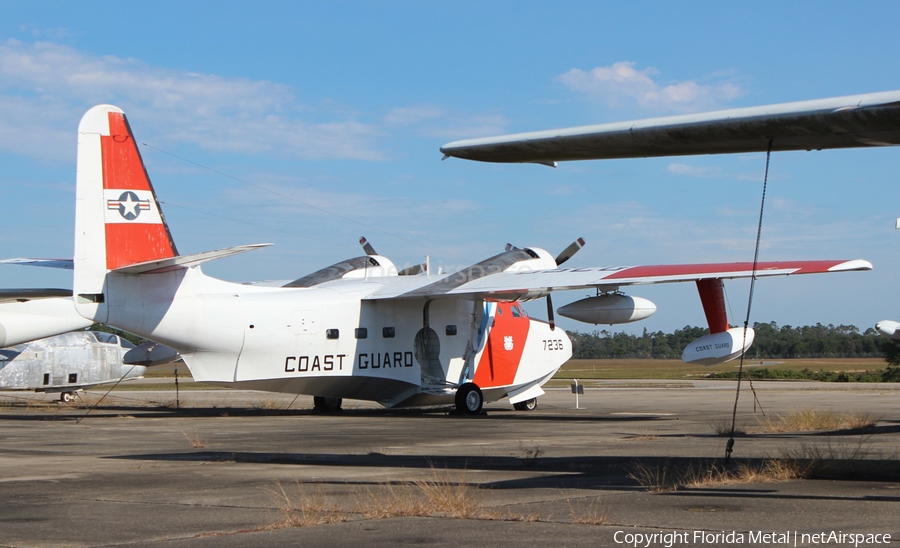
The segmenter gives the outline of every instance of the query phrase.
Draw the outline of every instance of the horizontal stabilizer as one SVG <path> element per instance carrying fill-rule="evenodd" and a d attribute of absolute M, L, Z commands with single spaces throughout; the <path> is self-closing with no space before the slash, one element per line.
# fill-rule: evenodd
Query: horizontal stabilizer
<path fill-rule="evenodd" d="M 217 250 L 188 255 L 183 255 L 159 260 L 149 261 L 115 269 L 112 272 L 124 274 L 139 274 L 160 272 L 179 267 L 187 267 L 196 265 L 208 261 L 222 258 L 270 246 L 270 243 L 263 243 L 238 246 Z"/>
<path fill-rule="evenodd" d="M 514 163 L 550 163 L 558 161 L 652 157 L 729 153 L 766 152 L 771 137 L 773 151 L 804 150 L 900 145 L 900 90 L 884 92 L 649 119 L 532 132 L 458 141 L 446 144 L 440 150 L 446 155 L 475 161 Z"/>
<path fill-rule="evenodd" d="M 32 266 L 63 269 L 72 270 L 74 262 L 72 259 L 52 259 L 30 258 L 15 258 L 11 259 L 0 260 L 0 264 L 11 264 L 28 266 Z"/>
<path fill-rule="evenodd" d="M 67 289 L 45 288 L 37 288 L 33 289 L 0 289 L 0 302 L 18 301 L 19 302 L 38 299 L 43 299 L 61 297 L 72 297 L 72 291 Z"/>

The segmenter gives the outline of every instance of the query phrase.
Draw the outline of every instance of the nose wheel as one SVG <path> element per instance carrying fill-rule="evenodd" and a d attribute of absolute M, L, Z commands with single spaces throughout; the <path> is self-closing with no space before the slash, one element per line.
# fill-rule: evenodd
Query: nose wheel
<path fill-rule="evenodd" d="M 483 405 L 483 395 L 479 387 L 470 381 L 459 386 L 455 398 L 455 403 L 457 411 L 466 415 L 477 415 L 481 413 Z"/>
<path fill-rule="evenodd" d="M 538 404 L 536 397 L 531 399 L 520 402 L 513 404 L 515 410 L 522 411 L 531 411 L 537 408 Z"/>

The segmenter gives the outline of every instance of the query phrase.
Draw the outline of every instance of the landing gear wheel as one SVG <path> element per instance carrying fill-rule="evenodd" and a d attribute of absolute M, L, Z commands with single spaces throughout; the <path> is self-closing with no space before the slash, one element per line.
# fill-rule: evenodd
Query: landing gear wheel
<path fill-rule="evenodd" d="M 60 395 L 60 401 L 65 402 L 71 402 L 76 400 L 77 399 L 77 395 L 73 392 L 62 392 Z"/>
<path fill-rule="evenodd" d="M 314 396 L 314 408 L 316 411 L 327 412 L 335 412 L 341 410 L 342 402 L 342 398 L 318 396 Z"/>
<path fill-rule="evenodd" d="M 536 397 L 531 399 L 520 402 L 513 404 L 515 410 L 522 411 L 532 411 L 537 408 L 538 404 Z"/>
<path fill-rule="evenodd" d="M 483 405 L 483 395 L 479 387 L 473 383 L 463 383 L 457 390 L 455 398 L 455 403 L 457 411 L 466 415 L 477 415 L 481 413 Z"/>

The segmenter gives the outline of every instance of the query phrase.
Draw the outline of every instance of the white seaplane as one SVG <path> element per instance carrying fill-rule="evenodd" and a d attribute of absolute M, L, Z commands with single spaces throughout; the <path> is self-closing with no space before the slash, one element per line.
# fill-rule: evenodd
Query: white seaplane
<path fill-rule="evenodd" d="M 623 294 L 622 288 L 650 283 L 696 282 L 711 332 L 687 347 L 684 361 L 703 364 L 721 363 L 739 356 L 752 343 L 753 333 L 727 324 L 722 280 L 754 276 L 752 263 L 736 263 L 560 268 L 584 243 L 579 239 L 556 257 L 543 249 L 513 247 L 456 273 L 433 273 L 427 265 L 399 271 L 391 261 L 367 246 L 367 253 L 278 286 L 234 283 L 204 275 L 200 263 L 264 247 L 260 243 L 183 256 L 177 251 L 124 113 L 115 106 L 101 105 L 90 109 L 79 123 L 73 297 L 48 296 L 61 308 L 71 306 L 53 326 L 98 321 L 170 346 L 179 352 L 197 381 L 237 388 L 313 395 L 318 409 L 338 409 L 343 398 L 375 401 L 387 407 L 455 404 L 462 414 L 480 414 L 484 402 L 506 398 L 518 409 L 533 409 L 545 383 L 572 354 L 571 342 L 563 330 L 554 328 L 552 291 L 594 289 L 597 294 L 560 308 L 559 314 L 596 325 L 638 321 L 654 313 L 657 307 L 648 300 Z M 762 134 L 744 134 L 730 115 L 704 117 L 700 123 L 715 138 L 712 146 L 672 150 L 673 154 L 759 150 L 783 120 L 798 118 L 796 109 L 779 108 Z M 754 274 L 758 277 L 871 270 L 871 264 L 863 260 L 760 262 Z M 835 128 L 814 117 L 806 124 L 804 149 L 847 145 L 834 140 Z M 33 298 L 0 304 L 0 328 L 10 312 L 23 318 L 46 299 Z M 517 303 L 546 297 L 549 322 L 528 317 Z M 32 323 L 17 329 L 40 332 L 40 310 Z M 900 141 L 895 107 L 892 139 L 890 145 Z M 881 119 L 861 107 L 856 107 L 870 123 Z M 719 143 L 730 140 L 745 144 L 720 150 Z M 632 156 L 647 156 L 647 147 L 632 147 Z M 867 137 L 851 146 L 869 146 L 875 142 Z M 44 265 L 41 260 L 15 260 L 23 264 Z M 449 154 L 462 149 L 443 148 Z"/>

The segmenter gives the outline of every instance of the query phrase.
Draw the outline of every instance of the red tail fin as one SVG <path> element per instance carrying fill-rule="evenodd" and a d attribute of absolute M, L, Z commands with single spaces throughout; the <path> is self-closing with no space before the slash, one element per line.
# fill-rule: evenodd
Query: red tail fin
<path fill-rule="evenodd" d="M 106 269 L 114 269 L 138 263 L 177 256 L 177 252 L 125 115 L 121 112 L 108 111 L 109 135 L 100 135 L 100 145 L 102 160 L 102 169 L 106 249 Z"/>

